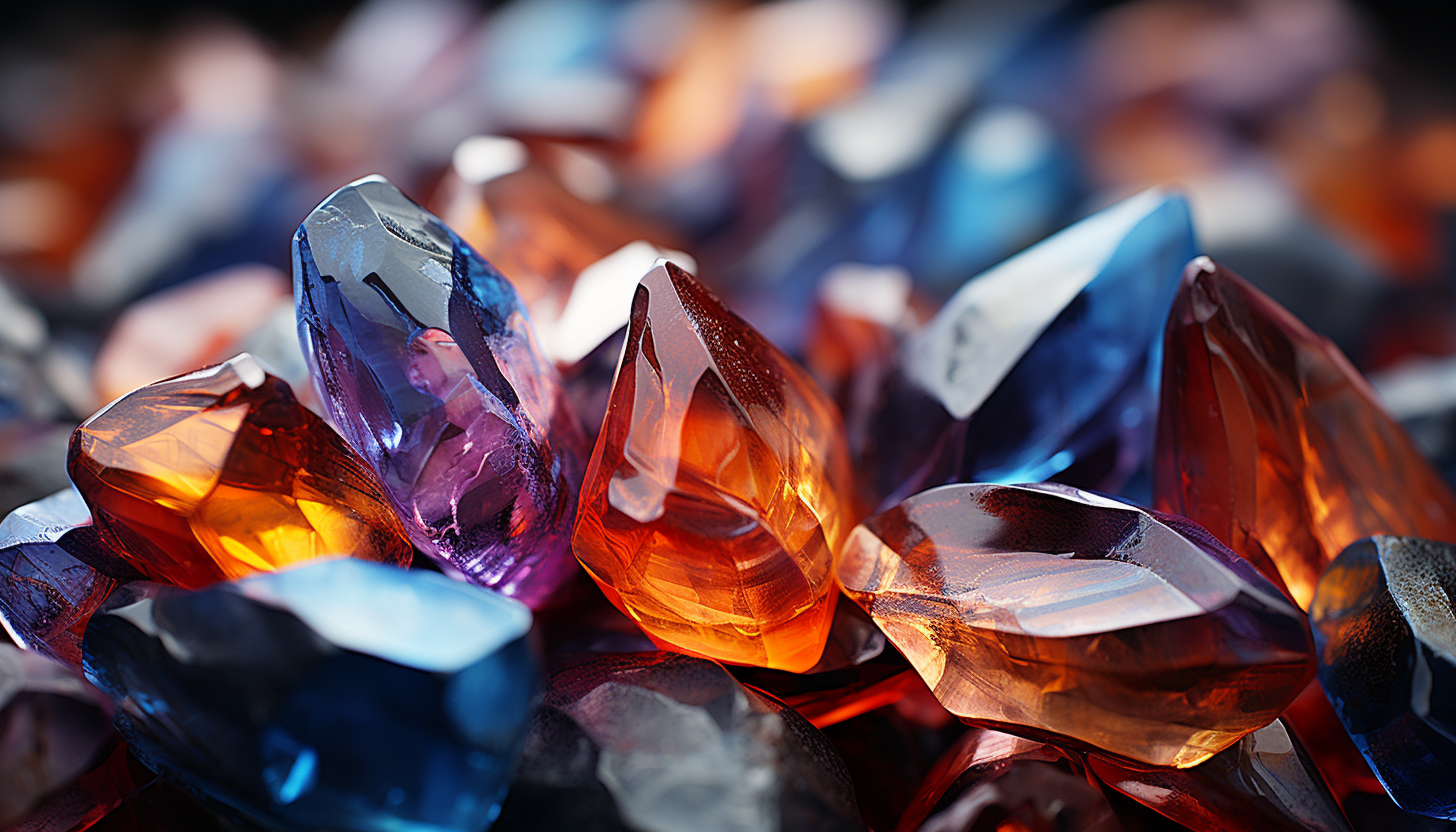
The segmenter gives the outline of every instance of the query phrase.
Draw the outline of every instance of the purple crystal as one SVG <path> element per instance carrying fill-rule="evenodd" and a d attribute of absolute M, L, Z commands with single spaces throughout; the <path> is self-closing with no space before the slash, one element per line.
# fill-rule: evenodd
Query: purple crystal
<path fill-rule="evenodd" d="M 548 598 L 575 569 L 568 541 L 585 444 L 579 425 L 566 406 L 558 373 L 540 350 L 522 304 L 511 284 L 444 224 L 379 176 L 364 178 L 335 192 L 306 218 L 294 238 L 295 291 L 301 340 L 330 420 L 379 472 L 414 543 L 431 558 L 471 580 L 536 606 Z"/>

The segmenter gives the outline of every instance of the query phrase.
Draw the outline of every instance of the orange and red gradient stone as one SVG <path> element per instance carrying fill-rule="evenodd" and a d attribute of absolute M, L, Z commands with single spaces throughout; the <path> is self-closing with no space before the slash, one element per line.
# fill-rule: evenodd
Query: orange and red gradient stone
<path fill-rule="evenodd" d="M 72 436 L 67 471 L 91 511 L 99 534 L 150 580 L 192 589 L 321 557 L 343 555 L 407 566 L 413 551 L 373 472 L 335 431 L 296 401 L 287 384 L 269 374 L 245 353 L 220 365 L 139 388 L 92 415 Z"/>
<path fill-rule="evenodd" d="M 824 649 L 838 595 L 835 558 L 852 521 L 848 455 L 838 412 L 805 371 L 729 310 L 693 278 L 672 264 L 662 263 L 644 277 L 635 295 L 627 342 L 582 491 L 573 540 L 576 555 L 610 598 L 662 646 L 723 661 L 800 672 L 814 666 Z"/>
<path fill-rule="evenodd" d="M 1350 543 L 1378 532 L 1456 542 L 1456 498 L 1400 425 L 1383 410 L 1370 387 L 1333 344 L 1317 335 L 1262 293 L 1206 257 L 1189 264 L 1167 325 L 1154 483 L 1156 508 L 1192 519 L 1251 562 L 1306 609 L 1322 570 Z"/>

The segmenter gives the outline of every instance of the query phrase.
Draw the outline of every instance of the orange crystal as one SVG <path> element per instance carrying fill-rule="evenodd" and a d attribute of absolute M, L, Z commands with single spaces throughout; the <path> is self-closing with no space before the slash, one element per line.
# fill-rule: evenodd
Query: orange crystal
<path fill-rule="evenodd" d="M 1156 507 L 1194 520 L 1257 567 L 1306 609 L 1324 567 L 1349 544 L 1377 532 L 1456 542 L 1456 498 L 1403 430 L 1384 410 L 1367 383 L 1332 343 L 1313 333 L 1274 301 L 1206 257 L 1189 264 L 1167 325 L 1155 472 Z"/>
<path fill-rule="evenodd" d="M 90 509 L 98 532 L 150 580 L 195 588 L 324 556 L 345 555 L 400 565 L 408 565 L 414 552 L 371 469 L 324 421 L 298 403 L 286 382 L 267 374 L 251 356 L 243 354 L 220 365 L 139 388 L 92 415 L 72 436 L 67 471 Z"/>
<path fill-rule="evenodd" d="M 838 593 L 834 575 L 836 554 L 850 525 L 851 482 L 843 430 L 836 409 L 805 371 L 734 314 L 687 273 L 664 262 L 646 275 L 636 291 L 627 341 L 581 495 L 573 541 L 578 558 L 611 599 L 661 646 L 724 661 L 801 672 L 814 665 L 825 647 Z"/>

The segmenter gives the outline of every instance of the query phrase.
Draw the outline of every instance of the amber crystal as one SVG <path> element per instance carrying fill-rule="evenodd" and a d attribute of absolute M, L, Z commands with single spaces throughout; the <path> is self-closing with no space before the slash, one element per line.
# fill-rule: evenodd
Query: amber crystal
<path fill-rule="evenodd" d="M 245 353 L 220 365 L 139 388 L 100 410 L 79 427 L 72 438 L 67 471 L 89 507 L 101 537 L 119 549 L 130 564 L 153 581 L 194 588 L 323 556 L 346 555 L 401 565 L 408 565 L 413 551 L 373 472 L 325 422 L 297 402 L 287 384 L 268 374 Z"/>
<path fill-rule="evenodd" d="M 824 649 L 836 602 L 835 556 L 852 521 L 847 453 L 838 413 L 807 373 L 734 314 L 687 273 L 664 262 L 644 276 L 634 299 L 628 338 L 582 492 L 573 541 L 576 555 L 613 601 L 661 645 L 710 658 L 798 672 L 814 666 Z"/>
<path fill-rule="evenodd" d="M 951 485 L 920 493 L 853 529 L 838 572 L 848 595 L 867 610 L 951 712 L 974 723 L 1095 748 L 1155 765 L 1194 766 L 1272 720 L 1307 683 L 1313 670 L 1313 643 L 1303 615 L 1255 570 L 1192 524 L 1062 485 Z"/>
<path fill-rule="evenodd" d="M 1367 383 L 1332 343 L 1315 334 L 1264 294 L 1206 257 L 1188 265 L 1166 329 L 1154 498 L 1159 509 L 1191 518 L 1247 559 L 1307 609 L 1322 570 L 1347 544 L 1380 532 L 1456 542 L 1456 498 L 1401 427 L 1385 412 Z"/>

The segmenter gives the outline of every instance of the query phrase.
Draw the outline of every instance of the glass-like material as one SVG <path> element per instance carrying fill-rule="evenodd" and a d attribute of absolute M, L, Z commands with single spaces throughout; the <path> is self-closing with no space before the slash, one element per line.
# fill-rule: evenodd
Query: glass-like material
<path fill-rule="evenodd" d="M 1190 517 L 1251 562 L 1307 609 L 1322 571 L 1344 547 L 1370 534 L 1387 533 L 1456 541 L 1456 498 L 1402 428 L 1387 414 L 1364 379 L 1331 342 L 1315 334 L 1268 297 L 1205 257 L 1188 266 L 1168 323 L 1154 488 L 1158 509 Z"/>
<path fill-rule="evenodd" d="M 192 591 L 142 582 L 120 587 L 87 628 L 84 644 L 86 676 L 124 707 L 117 726 L 144 762 L 207 798 L 272 828 L 410 832 L 483 831 L 498 810 L 519 750 L 537 688 L 536 662 L 526 638 L 532 620 L 528 608 L 507 598 L 436 574 L 341 558 Z"/>
<path fill-rule="evenodd" d="M 720 660 L 800 672 L 814 665 L 824 650 L 838 594 L 834 577 L 835 556 L 849 527 L 852 495 L 846 446 L 837 410 L 805 371 L 734 314 L 688 274 L 665 261 L 646 275 L 636 293 L 628 336 L 603 425 L 586 476 L 574 536 L 575 554 L 612 600 L 662 646 Z"/>
<path fill-rule="evenodd" d="M 1406 811 L 1456 821 L 1456 616 L 1452 606 L 1456 593 L 1456 546 L 1408 537 L 1378 535 L 1349 545 L 1320 578 L 1310 610 L 1319 657 L 1319 678 L 1339 718 L 1392 798 Z"/>
<path fill-rule="evenodd" d="M 573 572 L 569 535 L 585 444 L 579 425 L 563 404 L 559 375 L 536 343 L 522 303 L 509 282 L 441 222 L 379 176 L 362 179 L 335 192 L 306 218 L 294 238 L 295 290 L 300 336 L 329 419 L 379 474 L 414 544 L 448 569 L 534 606 L 545 601 Z"/>
<path fill-rule="evenodd" d="M 193 588 L 326 556 L 344 555 L 407 566 L 414 552 L 373 471 L 322 419 L 298 403 L 286 383 L 268 374 L 246 353 L 220 365 L 139 388 L 92 415 L 73 435 L 68 458 L 68 472 L 91 512 L 100 536 L 150 581 Z"/>
<path fill-rule="evenodd" d="M 1301 690 L 1313 674 L 1313 645 L 1303 615 L 1252 568 L 1192 524 L 1064 486 L 1043 484 L 1018 486 L 952 485 L 925 491 L 853 529 L 838 573 L 848 595 L 867 610 L 951 712 L 969 721 L 1065 740 L 1156 765 L 1192 767 L 1272 720 Z"/>

